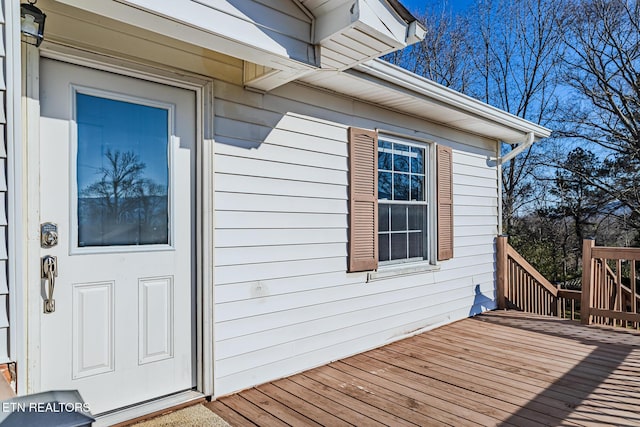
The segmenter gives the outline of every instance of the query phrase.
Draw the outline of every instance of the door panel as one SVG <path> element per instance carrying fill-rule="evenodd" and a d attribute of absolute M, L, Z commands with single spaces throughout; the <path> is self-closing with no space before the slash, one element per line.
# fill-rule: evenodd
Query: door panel
<path fill-rule="evenodd" d="M 55 313 L 41 313 L 41 389 L 78 389 L 95 415 L 195 387 L 194 282 L 193 278 L 194 226 L 196 98 L 195 92 L 42 58 L 41 62 L 40 181 L 40 202 L 41 222 L 57 223 L 59 238 L 57 246 L 41 249 L 41 255 L 57 256 L 58 274 L 54 291 Z M 47 282 L 42 280 L 42 291 L 46 298 Z"/>
<path fill-rule="evenodd" d="M 114 282 L 105 282 L 94 284 L 72 284 L 72 303 L 73 351 L 72 355 L 73 365 L 72 379 L 76 379 L 113 371 L 114 367 L 114 356 L 113 352 L 115 339 L 114 334 Z"/>

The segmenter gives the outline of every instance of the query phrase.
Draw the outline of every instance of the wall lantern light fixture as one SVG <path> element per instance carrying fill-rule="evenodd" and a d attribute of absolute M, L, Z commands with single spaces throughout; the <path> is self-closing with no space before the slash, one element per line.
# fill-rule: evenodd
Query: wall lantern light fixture
<path fill-rule="evenodd" d="M 40 9 L 35 6 L 36 0 L 20 5 L 21 23 L 21 33 L 26 36 L 25 39 L 27 43 L 35 45 L 37 47 L 41 44 L 44 38 L 44 29 L 46 16 Z"/>

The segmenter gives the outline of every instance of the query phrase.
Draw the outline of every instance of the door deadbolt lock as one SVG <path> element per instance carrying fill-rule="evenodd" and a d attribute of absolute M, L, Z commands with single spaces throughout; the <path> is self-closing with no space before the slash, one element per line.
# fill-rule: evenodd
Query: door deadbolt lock
<path fill-rule="evenodd" d="M 58 229 L 57 224 L 49 222 L 41 224 L 40 236 L 41 238 L 41 248 L 52 248 L 58 244 Z"/>

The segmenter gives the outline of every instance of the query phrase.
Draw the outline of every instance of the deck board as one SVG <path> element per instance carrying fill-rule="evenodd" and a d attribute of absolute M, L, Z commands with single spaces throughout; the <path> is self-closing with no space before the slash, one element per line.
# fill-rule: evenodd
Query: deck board
<path fill-rule="evenodd" d="M 207 406 L 233 426 L 271 425 L 312 426 L 322 425 L 455 426 L 539 426 L 543 425 L 586 426 L 614 425 L 621 426 L 640 426 L 640 336 L 637 331 L 598 327 L 587 327 L 571 321 L 508 311 L 495 311 L 461 321 L 299 374 L 210 402 Z"/>

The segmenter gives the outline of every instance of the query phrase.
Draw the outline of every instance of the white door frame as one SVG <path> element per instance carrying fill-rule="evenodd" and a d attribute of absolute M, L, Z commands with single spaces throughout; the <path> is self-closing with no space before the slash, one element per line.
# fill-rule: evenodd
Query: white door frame
<path fill-rule="evenodd" d="M 213 111 L 213 80 L 200 76 L 166 67 L 150 66 L 79 50 L 47 42 L 40 50 L 28 45 L 23 51 L 23 106 L 23 155 L 26 160 L 23 164 L 23 170 L 15 172 L 22 175 L 25 187 L 23 205 L 26 216 L 26 256 L 22 262 L 22 268 L 27 284 L 17 317 L 26 321 L 26 343 L 18 343 L 26 348 L 25 360 L 18 360 L 18 375 L 25 379 L 26 390 L 19 390 L 19 394 L 39 392 L 41 375 L 40 318 L 42 303 L 39 261 L 40 255 L 39 223 L 40 219 L 40 186 L 39 124 L 40 116 L 39 91 L 39 60 L 40 56 L 190 90 L 195 91 L 197 128 L 196 135 L 196 249 L 195 253 L 196 291 L 195 313 L 196 319 L 196 349 L 197 391 L 205 395 L 214 395 L 213 367 L 214 299 L 213 265 L 214 231 L 213 217 L 214 199 L 213 156 L 214 152 Z"/>

